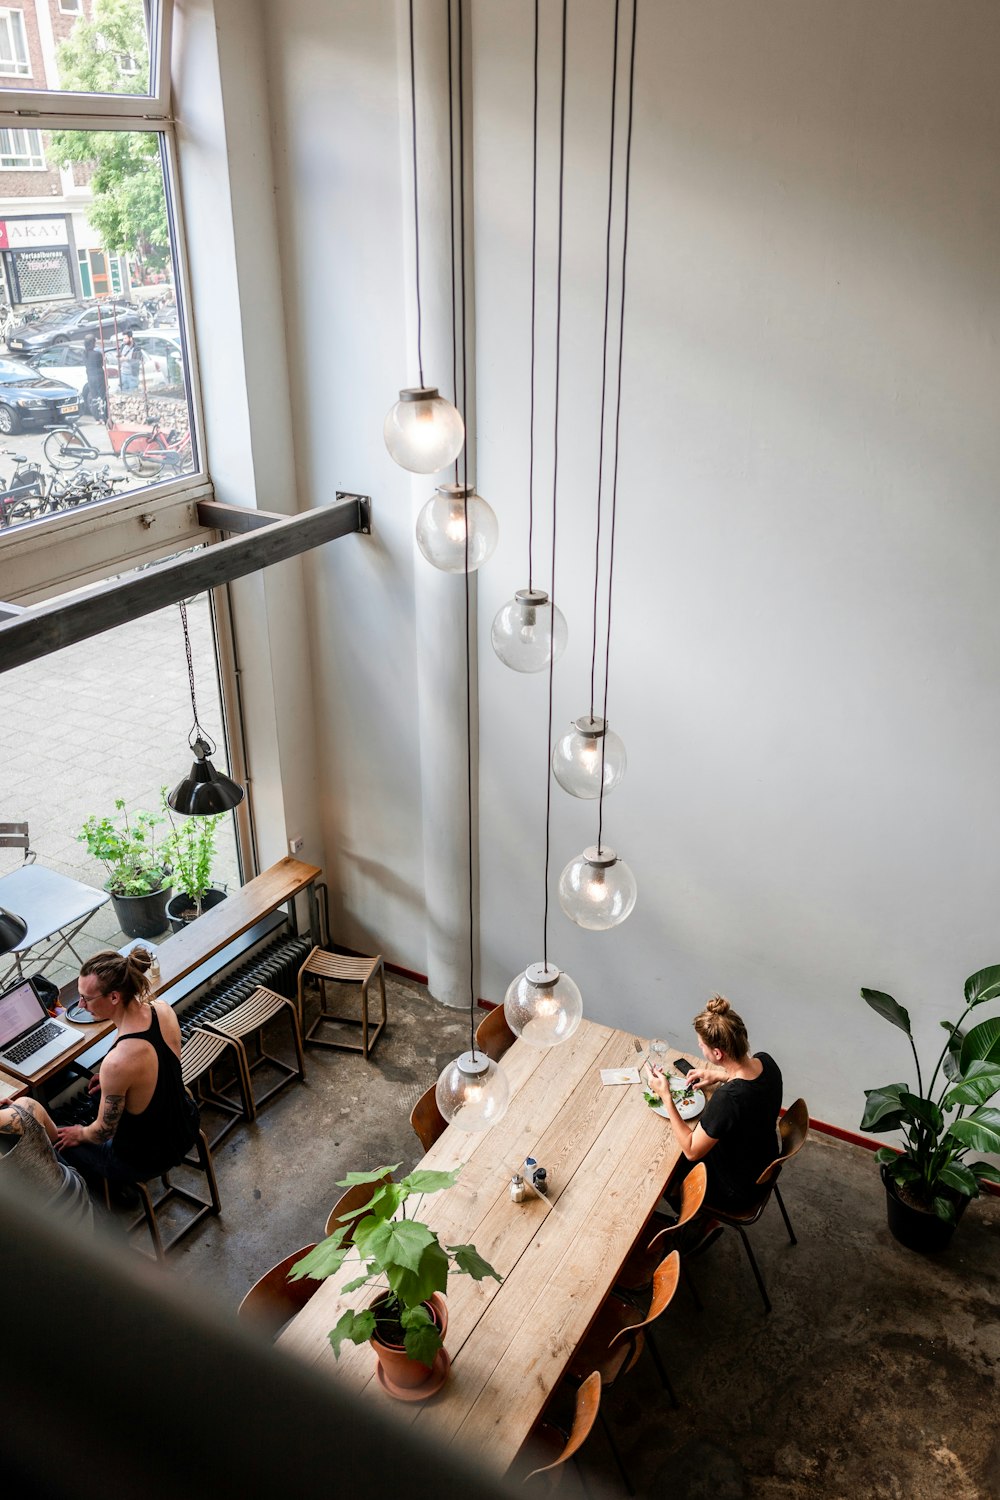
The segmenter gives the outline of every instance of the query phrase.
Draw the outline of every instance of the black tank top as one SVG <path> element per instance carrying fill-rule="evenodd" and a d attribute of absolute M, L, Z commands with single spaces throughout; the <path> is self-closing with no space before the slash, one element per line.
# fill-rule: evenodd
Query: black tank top
<path fill-rule="evenodd" d="M 141 1177 L 158 1175 L 178 1163 L 190 1148 L 197 1134 L 199 1120 L 197 1108 L 183 1086 L 180 1059 L 163 1037 L 155 1007 L 151 1006 L 151 1023 L 145 1032 L 128 1034 L 117 1039 L 113 1047 L 124 1041 L 140 1041 L 152 1046 L 157 1056 L 157 1077 L 153 1094 L 145 1109 L 137 1114 L 124 1111 L 113 1141 L 114 1154 Z"/>

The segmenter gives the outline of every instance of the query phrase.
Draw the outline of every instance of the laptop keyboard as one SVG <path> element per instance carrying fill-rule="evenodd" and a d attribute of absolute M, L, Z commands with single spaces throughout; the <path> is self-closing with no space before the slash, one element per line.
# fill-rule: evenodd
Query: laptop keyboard
<path fill-rule="evenodd" d="M 3 1052 L 0 1056 L 14 1064 L 19 1064 L 60 1035 L 62 1028 L 56 1023 L 49 1021 L 25 1039 L 13 1047 Z"/>

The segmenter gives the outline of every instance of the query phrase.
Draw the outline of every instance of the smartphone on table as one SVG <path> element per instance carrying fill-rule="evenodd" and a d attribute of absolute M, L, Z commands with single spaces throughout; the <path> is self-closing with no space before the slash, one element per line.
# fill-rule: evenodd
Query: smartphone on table
<path fill-rule="evenodd" d="M 693 1070 L 693 1066 L 685 1057 L 678 1057 L 673 1061 L 673 1066 L 680 1075 L 685 1076 Z"/>

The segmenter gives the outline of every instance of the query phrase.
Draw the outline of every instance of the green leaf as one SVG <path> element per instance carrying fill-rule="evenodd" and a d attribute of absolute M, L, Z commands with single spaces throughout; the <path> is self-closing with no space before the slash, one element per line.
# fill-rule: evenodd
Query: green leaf
<path fill-rule="evenodd" d="M 969 1165 L 969 1169 L 979 1180 L 1000 1185 L 1000 1169 L 990 1163 L 982 1162 L 977 1162 Z"/>
<path fill-rule="evenodd" d="M 426 1365 L 432 1365 L 442 1345 L 442 1341 L 439 1328 L 429 1319 L 426 1323 L 416 1325 L 408 1328 L 404 1336 L 404 1346 L 407 1356 Z"/>
<path fill-rule="evenodd" d="M 441 1170 L 417 1169 L 401 1179 L 401 1186 L 408 1188 L 411 1193 L 431 1194 L 453 1186 L 459 1175 L 459 1169 L 447 1171 Z"/>
<path fill-rule="evenodd" d="M 428 1247 L 437 1243 L 434 1234 L 423 1224 L 409 1220 L 387 1221 L 370 1217 L 361 1221 L 355 1233 L 355 1243 L 362 1258 L 375 1260 L 386 1270 L 398 1266 L 416 1273 L 420 1268 L 422 1256 Z"/>
<path fill-rule="evenodd" d="M 871 1131 L 878 1127 L 882 1129 L 897 1129 L 902 1119 L 901 1094 L 906 1091 L 906 1084 L 896 1083 L 865 1091 L 867 1101 L 860 1129 L 867 1131 Z"/>
<path fill-rule="evenodd" d="M 875 1161 L 880 1165 L 894 1166 L 899 1160 L 901 1156 L 896 1150 L 890 1147 L 880 1147 L 875 1154 Z"/>
<path fill-rule="evenodd" d="M 968 1006 L 974 1006 L 996 998 L 1000 995 L 1000 964 L 982 969 L 968 978 L 965 984 L 965 998 Z"/>
<path fill-rule="evenodd" d="M 351 1309 L 344 1312 L 335 1327 L 328 1336 L 335 1355 L 339 1359 L 340 1346 L 345 1339 L 357 1345 L 361 1344 L 369 1340 L 375 1332 L 375 1313 L 369 1308 L 358 1313 Z"/>
<path fill-rule="evenodd" d="M 964 1146 L 992 1153 L 1000 1153 L 1000 1109 L 981 1107 L 965 1118 L 954 1121 L 950 1126 L 945 1137 L 959 1142 Z"/>
<path fill-rule="evenodd" d="M 971 1029 L 964 1038 L 961 1051 L 961 1068 L 963 1076 L 968 1074 L 970 1065 L 975 1060 L 982 1060 L 1000 1064 L 1000 1017 L 991 1017 Z"/>
<path fill-rule="evenodd" d="M 980 1105 L 986 1103 L 1000 1088 L 1000 1065 L 976 1059 L 970 1064 L 968 1072 L 944 1098 L 944 1105 L 949 1108 L 958 1105 Z"/>
<path fill-rule="evenodd" d="M 932 1208 L 937 1217 L 947 1222 L 951 1223 L 955 1221 L 956 1215 L 955 1207 L 951 1200 L 940 1196 L 935 1196 L 932 1201 Z"/>
<path fill-rule="evenodd" d="M 308 1277 L 315 1279 L 324 1279 L 338 1272 L 349 1253 L 349 1247 L 342 1247 L 341 1242 L 346 1230 L 340 1229 L 318 1244 L 304 1257 L 296 1262 L 289 1273 L 289 1280 L 298 1280 Z"/>
<path fill-rule="evenodd" d="M 862 988 L 860 993 L 870 1007 L 894 1025 L 905 1031 L 907 1035 L 911 1035 L 910 1021 L 907 1011 L 892 997 L 885 993 L 870 989 Z"/>
<path fill-rule="evenodd" d="M 936 1136 L 940 1134 L 944 1126 L 943 1114 L 940 1108 L 932 1101 L 906 1091 L 900 1094 L 900 1102 L 905 1112 L 913 1118 L 930 1129 Z"/>
<path fill-rule="evenodd" d="M 942 1168 L 937 1175 L 937 1183 L 949 1187 L 962 1194 L 971 1197 L 979 1196 L 979 1186 L 975 1177 L 968 1167 L 958 1161 L 953 1161 Z"/>
<path fill-rule="evenodd" d="M 337 1181 L 336 1185 L 344 1187 L 369 1183 L 374 1183 L 396 1172 L 401 1164 L 398 1163 L 392 1166 L 383 1166 L 366 1173 L 356 1172 L 351 1172 L 343 1179 Z"/>
<path fill-rule="evenodd" d="M 415 1271 L 398 1264 L 385 1267 L 390 1287 L 405 1307 L 412 1308 L 428 1300 L 434 1291 L 446 1291 L 449 1268 L 448 1257 L 435 1239 L 425 1249 L 420 1259 L 419 1269 Z"/>
<path fill-rule="evenodd" d="M 347 1283 L 341 1288 L 341 1292 L 345 1294 L 353 1292 L 366 1284 L 371 1280 L 372 1272 L 368 1272 L 365 1274 L 353 1279 Z"/>
<path fill-rule="evenodd" d="M 503 1279 L 495 1269 L 479 1255 L 474 1245 L 447 1246 L 448 1252 L 455 1257 L 456 1267 L 459 1272 L 469 1275 L 476 1281 L 480 1281 L 489 1276 L 501 1283 Z"/>
<path fill-rule="evenodd" d="M 429 1323 L 433 1321 L 430 1313 L 426 1305 L 421 1304 L 414 1307 L 404 1309 L 400 1316 L 400 1324 L 405 1329 Z"/>
<path fill-rule="evenodd" d="M 900 1155 L 894 1168 L 890 1167 L 890 1171 L 896 1181 L 909 1184 L 920 1180 L 921 1173 L 915 1162 L 906 1155 Z"/>

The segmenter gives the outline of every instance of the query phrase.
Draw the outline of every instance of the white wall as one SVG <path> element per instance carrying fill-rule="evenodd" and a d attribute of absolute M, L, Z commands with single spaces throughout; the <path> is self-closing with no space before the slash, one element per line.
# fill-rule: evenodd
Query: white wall
<path fill-rule="evenodd" d="M 709 993 L 726 991 L 816 1116 L 856 1129 L 864 1086 L 906 1076 L 905 1042 L 862 1006 L 860 984 L 888 989 L 909 1005 L 928 1045 L 970 971 L 996 959 L 998 655 L 991 567 L 997 546 L 1000 102 L 994 84 L 1000 15 L 989 0 L 813 3 L 641 0 L 610 717 L 629 747 L 629 775 L 606 805 L 606 836 L 635 869 L 640 896 L 633 918 L 611 935 L 581 934 L 553 907 L 549 952 L 581 982 L 588 1015 L 679 1040 Z M 394 5 L 266 0 L 267 50 L 293 411 L 305 496 L 314 503 L 337 485 L 373 494 L 379 535 L 369 547 L 326 547 L 313 566 L 313 654 L 326 851 L 343 936 L 419 969 L 423 944 L 410 485 L 382 451 L 381 420 L 407 370 Z M 530 0 L 474 0 L 479 488 L 500 513 L 502 544 L 480 579 L 482 993 L 498 1001 L 515 971 L 540 956 L 545 682 L 508 673 L 489 653 L 489 620 L 525 574 L 531 18 Z M 573 0 L 571 21 L 558 590 L 572 639 L 555 677 L 557 725 L 587 709 L 611 0 Z M 546 7 L 539 464 L 540 522 L 549 524 L 556 6 Z M 555 791 L 552 876 L 595 835 L 594 809 Z"/>

